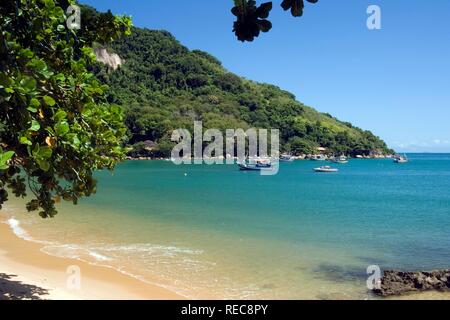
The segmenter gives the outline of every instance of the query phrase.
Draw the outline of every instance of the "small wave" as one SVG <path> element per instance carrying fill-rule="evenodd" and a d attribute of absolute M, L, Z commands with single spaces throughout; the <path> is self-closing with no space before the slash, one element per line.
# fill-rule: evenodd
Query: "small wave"
<path fill-rule="evenodd" d="M 43 241 L 34 239 L 21 225 L 21 222 L 14 217 L 12 217 L 6 221 L 6 222 L 16 236 L 24 240 L 47 245 L 41 249 L 41 251 L 48 254 L 55 255 L 60 257 L 78 259 L 83 255 L 88 255 L 94 258 L 95 260 L 100 262 L 105 261 L 109 261 L 114 260 L 95 251 L 87 249 L 77 245 L 71 244 L 60 245 L 54 242 Z"/>
<path fill-rule="evenodd" d="M 36 243 L 43 244 L 52 244 L 52 242 L 45 241 L 34 239 L 26 230 L 21 227 L 21 222 L 14 217 L 13 217 L 9 219 L 4 223 L 8 224 L 11 229 L 16 236 L 24 240 Z"/>
<path fill-rule="evenodd" d="M 20 238 L 30 241 L 34 240 L 33 239 L 28 233 L 27 231 L 23 229 L 20 225 L 20 221 L 14 218 L 11 218 L 7 220 L 7 223 L 10 227 L 13 230 L 14 234 Z"/>
<path fill-rule="evenodd" d="M 158 253 L 170 256 L 173 255 L 181 254 L 196 255 L 200 255 L 204 253 L 204 251 L 200 250 L 178 247 L 172 246 L 156 245 L 145 243 L 140 244 L 120 245 L 113 245 L 97 246 L 96 248 L 102 251 L 113 252 L 119 251 L 126 252 L 139 252 L 153 254 L 158 254 Z"/>
<path fill-rule="evenodd" d="M 45 253 L 56 256 L 66 258 L 79 259 L 83 257 L 88 256 L 93 257 L 96 261 L 101 262 L 114 260 L 112 258 L 108 257 L 88 248 L 79 245 L 71 244 L 58 245 L 54 244 L 55 245 L 48 245 L 40 250 Z"/>
<path fill-rule="evenodd" d="M 114 257 L 122 257 L 128 254 L 136 253 L 148 255 L 154 257 L 161 257 L 174 258 L 180 255 L 199 255 L 204 252 L 201 250 L 196 250 L 171 246 L 167 246 L 147 244 L 112 245 L 100 244 L 102 245 L 88 245 L 66 244 L 57 244 L 53 243 L 41 249 L 45 253 L 62 257 L 77 259 L 88 256 L 92 257 L 97 261 L 101 262 L 114 260 L 114 258 L 108 256 L 108 253 Z"/>
<path fill-rule="evenodd" d="M 105 256 L 93 251 L 89 251 L 89 255 L 93 257 L 98 261 L 110 261 L 114 259 Z"/>

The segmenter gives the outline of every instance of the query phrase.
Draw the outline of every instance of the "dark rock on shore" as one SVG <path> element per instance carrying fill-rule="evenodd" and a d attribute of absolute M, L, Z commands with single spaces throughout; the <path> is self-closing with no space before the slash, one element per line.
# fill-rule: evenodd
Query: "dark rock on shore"
<path fill-rule="evenodd" d="M 427 291 L 431 290 L 444 291 L 450 291 L 450 269 L 446 270 L 439 270 L 427 272 L 406 272 L 390 270 L 391 271 L 385 271 L 383 276 L 381 279 L 381 284 L 379 288 L 373 290 L 375 294 L 385 297 L 392 296 L 396 296 L 408 293 Z"/>

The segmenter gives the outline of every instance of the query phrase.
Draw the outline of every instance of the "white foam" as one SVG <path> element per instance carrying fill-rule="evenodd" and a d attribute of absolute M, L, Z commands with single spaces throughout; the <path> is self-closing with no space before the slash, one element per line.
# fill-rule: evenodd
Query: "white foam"
<path fill-rule="evenodd" d="M 58 245 L 54 244 L 55 245 L 49 245 L 41 249 L 44 252 L 48 254 L 53 255 L 60 257 L 66 258 L 79 259 L 87 255 L 94 258 L 97 262 L 110 261 L 114 259 L 108 257 L 88 248 L 79 245 L 71 244 Z"/>
<path fill-rule="evenodd" d="M 23 229 L 20 225 L 20 221 L 14 218 L 11 218 L 7 220 L 7 223 L 13 231 L 15 235 L 19 237 L 20 238 L 30 241 L 32 241 L 33 240 L 31 236 L 29 235 L 27 231 Z"/>
<path fill-rule="evenodd" d="M 100 254 L 94 251 L 89 251 L 89 255 L 93 257 L 98 261 L 111 261 L 112 259 L 103 255 Z"/>
<path fill-rule="evenodd" d="M 119 245 L 111 245 L 101 246 L 97 248 L 103 251 L 115 252 L 117 251 L 130 252 L 140 252 L 152 254 L 157 254 L 174 255 L 178 254 L 199 255 L 203 254 L 205 252 L 202 250 L 198 250 L 186 248 L 177 247 L 173 246 L 155 245 L 146 243 L 141 244 Z"/>
<path fill-rule="evenodd" d="M 61 257 L 67 257 L 77 259 L 87 255 L 91 256 L 98 262 L 115 260 L 112 258 L 103 254 L 104 252 L 109 253 L 113 256 L 131 253 L 136 253 L 147 254 L 156 257 L 175 257 L 179 255 L 199 255 L 204 252 L 201 250 L 195 250 L 171 246 L 167 246 L 147 244 L 114 245 L 88 245 L 66 244 L 50 244 L 42 249 L 43 252 Z"/>

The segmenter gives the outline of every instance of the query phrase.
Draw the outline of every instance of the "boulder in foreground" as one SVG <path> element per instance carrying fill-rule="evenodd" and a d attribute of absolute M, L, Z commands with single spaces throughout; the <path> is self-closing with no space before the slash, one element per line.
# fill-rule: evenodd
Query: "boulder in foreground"
<path fill-rule="evenodd" d="M 392 270 L 386 271 L 381 279 L 381 284 L 379 288 L 374 289 L 374 293 L 380 296 L 386 297 L 391 296 L 396 296 L 408 293 L 428 291 L 432 290 L 443 291 L 450 291 L 450 269 L 445 270 L 438 270 L 427 272 L 405 272 Z"/>

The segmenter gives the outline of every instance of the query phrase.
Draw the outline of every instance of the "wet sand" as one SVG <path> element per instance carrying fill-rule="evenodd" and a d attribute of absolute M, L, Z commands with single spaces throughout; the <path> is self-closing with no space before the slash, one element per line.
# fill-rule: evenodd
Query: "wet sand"
<path fill-rule="evenodd" d="M 102 300 L 109 299 L 113 300 L 132 299 L 171 300 L 184 299 L 183 297 L 167 289 L 155 285 L 151 285 L 107 267 L 96 266 L 77 260 L 51 256 L 41 251 L 42 245 L 18 238 L 6 224 L 0 222 L 0 299 L 49 299 L 64 300 L 71 299 L 80 300 L 87 299 Z"/>

